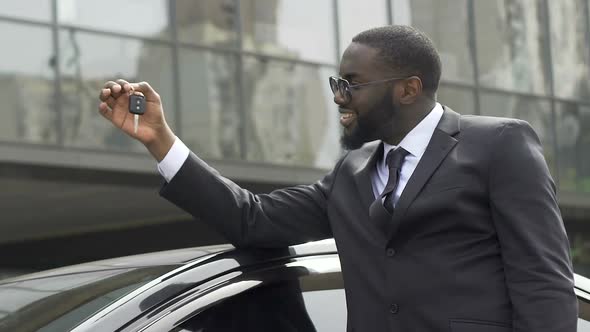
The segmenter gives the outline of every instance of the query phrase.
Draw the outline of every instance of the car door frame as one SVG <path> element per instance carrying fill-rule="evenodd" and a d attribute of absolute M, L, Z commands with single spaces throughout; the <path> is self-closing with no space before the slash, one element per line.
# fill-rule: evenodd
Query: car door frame
<path fill-rule="evenodd" d="M 277 281 L 278 278 L 274 278 L 271 273 L 267 273 L 270 269 L 280 273 L 287 273 L 291 275 L 282 275 L 292 280 L 302 277 L 324 277 L 331 278 L 337 275 L 338 282 L 326 289 L 338 289 L 343 288 L 340 262 L 337 254 L 299 257 L 280 262 L 275 262 L 270 266 L 264 266 L 252 271 L 236 271 L 230 272 L 231 276 L 213 280 L 200 291 L 193 294 L 185 294 L 173 305 L 139 324 L 130 325 L 121 332 L 153 332 L 170 331 L 214 305 L 231 297 L 256 288 L 264 286 Z"/>

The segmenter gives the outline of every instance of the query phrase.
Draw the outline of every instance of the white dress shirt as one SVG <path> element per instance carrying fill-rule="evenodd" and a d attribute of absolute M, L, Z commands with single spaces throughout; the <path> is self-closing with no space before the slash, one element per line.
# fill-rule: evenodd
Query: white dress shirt
<path fill-rule="evenodd" d="M 399 145 L 409 152 L 405 159 L 401 169 L 400 178 L 393 199 L 394 207 L 397 202 L 410 177 L 413 173 L 417 165 L 425 151 L 437 125 L 443 114 L 443 107 L 438 102 L 426 117 L 403 138 Z M 177 137 L 171 148 L 162 161 L 157 164 L 158 170 L 168 183 L 170 182 L 189 156 L 190 151 L 186 145 Z M 372 181 L 372 185 L 375 197 L 379 197 L 386 185 L 389 175 L 389 171 L 385 162 L 385 158 L 388 152 L 396 147 L 383 142 L 384 146 L 383 157 L 380 162 L 376 164 L 376 168 L 371 175 Z"/>
<path fill-rule="evenodd" d="M 159 172 L 164 178 L 166 182 L 170 182 L 184 163 L 188 157 L 190 153 L 189 149 L 177 136 L 172 146 L 162 161 L 159 162 L 157 166 Z"/>
<path fill-rule="evenodd" d="M 398 145 L 409 152 L 402 165 L 398 182 L 393 198 L 393 206 L 397 203 L 409 179 L 413 173 L 426 149 L 437 126 L 444 112 L 442 106 L 438 102 L 427 116 L 406 135 Z M 373 191 L 376 198 L 380 196 L 384 189 L 387 183 L 389 175 L 389 170 L 386 164 L 386 156 L 389 151 L 398 147 L 383 142 L 384 145 L 383 156 L 371 175 Z"/>

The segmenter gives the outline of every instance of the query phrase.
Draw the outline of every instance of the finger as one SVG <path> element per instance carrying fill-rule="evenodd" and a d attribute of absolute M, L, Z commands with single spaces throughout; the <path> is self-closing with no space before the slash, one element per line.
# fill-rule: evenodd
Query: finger
<path fill-rule="evenodd" d="M 117 98 L 121 95 L 122 87 L 121 85 L 114 81 L 108 81 L 104 86 L 105 89 L 109 89 L 111 91 L 110 94 L 112 96 L 115 98 Z"/>
<path fill-rule="evenodd" d="M 103 88 L 107 89 L 111 89 L 112 86 L 117 84 L 116 82 L 112 81 L 107 81 L 103 86 Z"/>
<path fill-rule="evenodd" d="M 103 86 L 103 88 L 100 93 L 99 98 L 102 102 L 103 101 L 110 96 L 119 97 L 114 93 L 119 91 L 118 90 L 118 89 L 113 88 L 118 85 L 116 82 L 112 81 L 107 81 Z"/>
<path fill-rule="evenodd" d="M 122 87 L 118 84 L 114 84 L 111 88 L 111 94 L 114 98 L 118 98 L 122 93 Z"/>
<path fill-rule="evenodd" d="M 123 79 L 118 79 L 117 78 L 116 83 L 122 87 L 122 93 L 128 93 L 133 90 L 131 86 L 130 83 Z"/>
<path fill-rule="evenodd" d="M 112 109 L 104 102 L 101 102 L 99 105 L 99 112 L 102 116 L 111 121 L 112 121 L 113 115 Z"/>
<path fill-rule="evenodd" d="M 104 88 L 100 91 L 99 98 L 102 102 L 105 102 L 110 96 L 111 98 L 111 92 L 110 88 Z"/>
<path fill-rule="evenodd" d="M 108 97 L 104 102 L 109 106 L 111 110 L 114 109 L 117 102 L 117 100 L 112 97 Z"/>
<path fill-rule="evenodd" d="M 145 97 L 147 102 L 148 101 L 158 101 L 159 103 L 159 96 L 156 92 L 150 85 L 150 84 L 144 81 L 145 82 L 136 83 L 132 83 L 130 84 L 134 91 L 136 91 L 141 92 Z"/>

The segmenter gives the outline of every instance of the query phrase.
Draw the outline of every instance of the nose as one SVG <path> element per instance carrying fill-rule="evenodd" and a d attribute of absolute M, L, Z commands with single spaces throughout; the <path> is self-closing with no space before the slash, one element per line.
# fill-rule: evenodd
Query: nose
<path fill-rule="evenodd" d="M 337 90 L 338 91 L 334 92 L 334 96 L 333 99 L 334 103 L 340 106 L 342 106 L 346 104 L 346 101 L 343 95 Z"/>

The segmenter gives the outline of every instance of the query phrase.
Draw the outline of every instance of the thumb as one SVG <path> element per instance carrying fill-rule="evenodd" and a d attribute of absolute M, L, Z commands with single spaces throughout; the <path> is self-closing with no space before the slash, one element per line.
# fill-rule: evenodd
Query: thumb
<path fill-rule="evenodd" d="M 144 81 L 145 82 L 136 83 L 132 83 L 130 84 L 134 91 L 136 92 L 140 92 L 145 96 L 146 100 L 147 101 L 156 102 L 160 103 L 160 97 L 158 93 L 150 86 L 150 84 Z"/>

